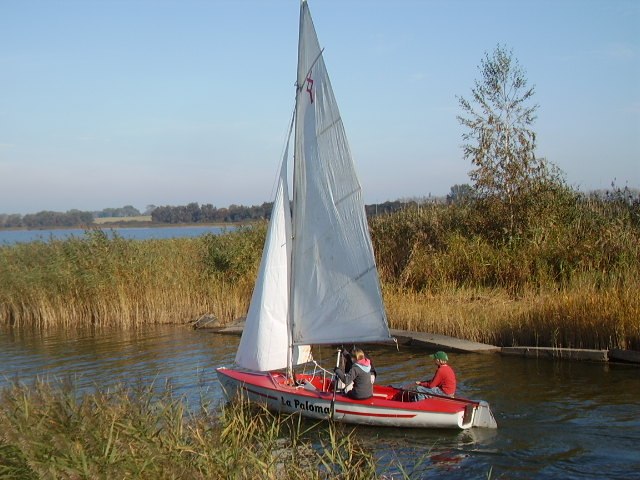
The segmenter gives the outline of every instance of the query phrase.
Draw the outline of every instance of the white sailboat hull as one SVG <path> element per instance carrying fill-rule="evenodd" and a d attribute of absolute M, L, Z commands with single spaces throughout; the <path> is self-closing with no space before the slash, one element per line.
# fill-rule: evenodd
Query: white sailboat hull
<path fill-rule="evenodd" d="M 386 427 L 467 429 L 473 427 L 498 428 L 488 405 L 484 402 L 478 402 L 462 399 L 435 397 L 419 401 L 410 401 L 407 395 L 403 401 L 403 390 L 388 386 L 374 386 L 374 396 L 366 400 L 355 400 L 339 393 L 335 395 L 331 390 L 331 379 L 306 375 L 299 376 L 298 381 L 301 385 L 288 385 L 285 376 L 280 373 L 263 373 L 247 372 L 233 369 L 219 368 L 217 373 L 226 398 L 230 401 L 242 394 L 248 401 L 264 404 L 269 410 L 285 413 L 297 413 L 308 418 L 322 420 L 330 420 L 350 424 Z"/>

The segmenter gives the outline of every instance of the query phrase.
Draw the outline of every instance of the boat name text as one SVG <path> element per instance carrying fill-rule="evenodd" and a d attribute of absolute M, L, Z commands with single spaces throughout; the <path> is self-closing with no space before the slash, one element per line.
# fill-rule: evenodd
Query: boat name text
<path fill-rule="evenodd" d="M 319 404 L 315 404 L 306 400 L 304 402 L 297 399 L 292 400 L 287 400 L 283 397 L 281 397 L 281 404 L 289 408 L 292 408 L 305 411 L 313 412 L 328 415 L 330 414 L 330 408 L 326 406 Z"/>

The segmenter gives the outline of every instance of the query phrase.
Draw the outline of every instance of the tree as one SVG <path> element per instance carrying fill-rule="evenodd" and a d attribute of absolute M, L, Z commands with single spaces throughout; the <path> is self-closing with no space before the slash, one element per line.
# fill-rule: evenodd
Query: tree
<path fill-rule="evenodd" d="M 466 184 L 455 184 L 450 188 L 450 192 L 446 198 L 448 203 L 457 203 L 466 201 L 472 199 L 474 195 L 473 189 L 470 185 Z"/>
<path fill-rule="evenodd" d="M 131 205 L 127 205 L 119 209 L 118 216 L 125 217 L 132 217 L 141 216 L 140 211 Z"/>
<path fill-rule="evenodd" d="M 156 206 L 152 204 L 148 204 L 150 205 L 147 205 L 143 214 L 144 215 L 151 215 L 153 211 L 154 209 L 155 211 Z"/>
<path fill-rule="evenodd" d="M 471 160 L 474 167 L 470 174 L 476 194 L 481 199 L 491 199 L 502 202 L 507 216 L 507 229 L 511 237 L 518 232 L 518 220 L 523 220 L 528 216 L 521 210 L 531 203 L 530 193 L 537 191 L 541 185 L 557 184 L 560 178 L 559 171 L 535 155 L 536 135 L 532 129 L 538 104 L 530 104 L 536 88 L 529 86 L 524 72 L 510 50 L 498 45 L 490 56 L 487 52 L 479 67 L 481 79 L 475 81 L 475 86 L 472 90 L 472 101 L 457 97 L 464 114 L 457 117 L 460 123 L 468 129 L 462 134 L 464 157 Z"/>

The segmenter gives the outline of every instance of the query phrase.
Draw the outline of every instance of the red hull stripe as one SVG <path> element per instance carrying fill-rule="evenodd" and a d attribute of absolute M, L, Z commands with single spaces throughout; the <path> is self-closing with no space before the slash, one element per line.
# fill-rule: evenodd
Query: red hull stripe
<path fill-rule="evenodd" d="M 413 418 L 417 415 L 413 414 L 393 414 L 371 413 L 361 412 L 349 411 L 338 409 L 336 409 L 336 413 L 372 417 L 395 418 Z"/>
<path fill-rule="evenodd" d="M 272 400 L 277 400 L 277 397 L 271 396 L 258 391 L 252 390 L 248 388 L 244 387 L 245 390 L 255 395 L 262 396 L 260 397 L 265 397 Z"/>

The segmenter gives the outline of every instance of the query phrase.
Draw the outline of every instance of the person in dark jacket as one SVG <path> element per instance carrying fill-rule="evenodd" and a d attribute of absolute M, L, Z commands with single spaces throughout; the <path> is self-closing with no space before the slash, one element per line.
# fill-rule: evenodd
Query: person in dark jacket
<path fill-rule="evenodd" d="M 354 346 L 351 353 L 349 350 L 345 349 L 342 354 L 344 361 L 344 370 L 345 374 L 348 374 L 356 360 L 355 359 L 355 351 L 356 347 Z M 369 363 L 371 370 L 371 383 L 374 384 L 377 377 L 377 373 L 374 365 L 370 358 L 365 355 L 365 358 L 369 359 Z"/>
<path fill-rule="evenodd" d="M 346 393 L 347 396 L 354 399 L 366 399 L 372 397 L 373 393 L 371 370 L 371 361 L 365 357 L 364 353 L 360 348 L 353 349 L 352 356 L 356 359 L 348 373 L 345 373 L 341 368 L 337 367 L 334 370 L 336 374 L 345 385 L 353 385 L 353 388 Z"/>

